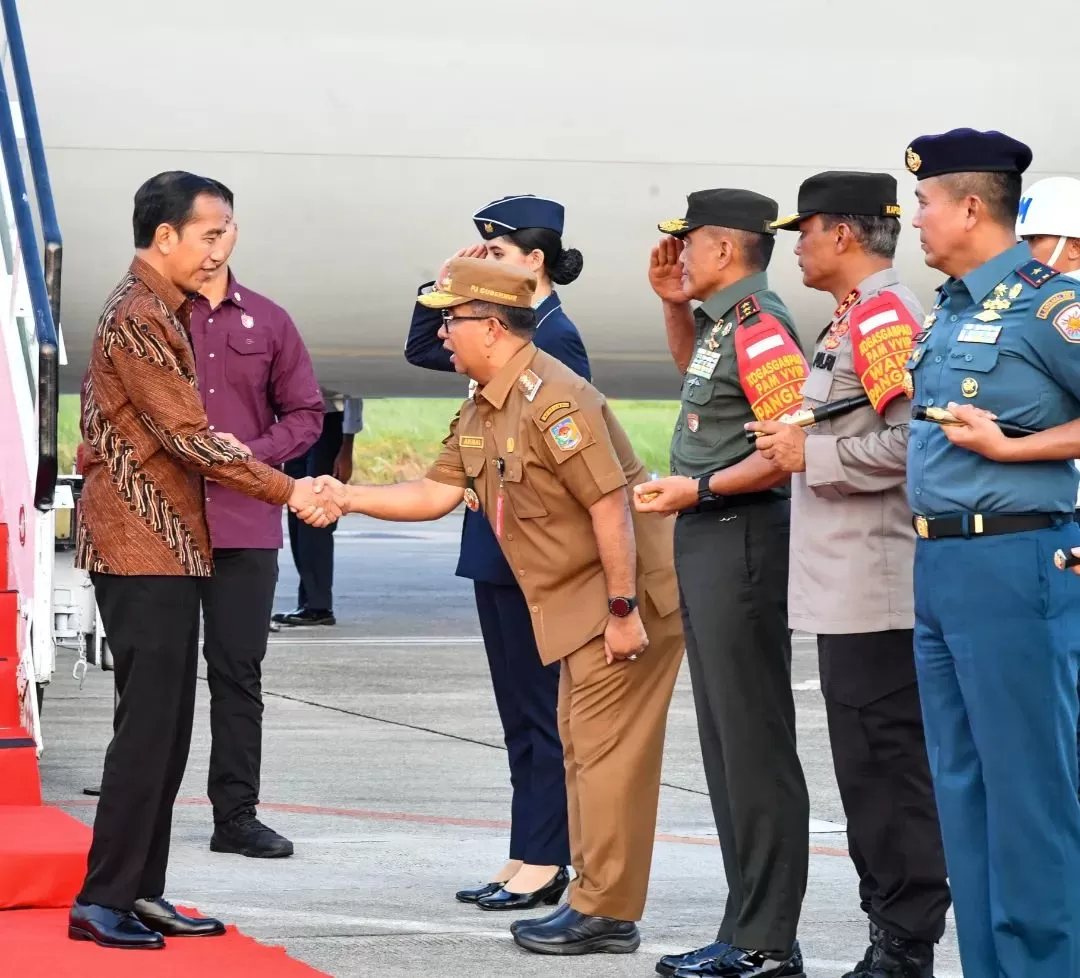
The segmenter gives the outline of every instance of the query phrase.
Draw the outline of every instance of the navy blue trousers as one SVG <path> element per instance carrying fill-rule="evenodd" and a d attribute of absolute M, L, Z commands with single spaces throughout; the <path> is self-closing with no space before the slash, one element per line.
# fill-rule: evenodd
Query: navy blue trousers
<path fill-rule="evenodd" d="M 927 745 L 954 904 L 962 966 L 965 975 L 1001 978 L 1057 978 L 1080 974 L 1080 810 L 1076 737 L 1078 720 L 1077 674 L 1080 663 L 1080 576 L 1055 570 L 1051 559 L 1056 548 L 1080 546 L 1080 528 L 1071 523 L 1051 529 L 970 539 L 918 540 L 915 562 L 915 654 Z"/>
<path fill-rule="evenodd" d="M 557 717 L 560 665 L 544 666 L 539 658 L 527 604 L 519 587 L 474 582 L 477 609 L 491 673 L 493 688 L 507 746 L 512 788 L 511 827 L 509 858 L 536 865 L 568 865 L 570 861 L 565 770 Z"/>

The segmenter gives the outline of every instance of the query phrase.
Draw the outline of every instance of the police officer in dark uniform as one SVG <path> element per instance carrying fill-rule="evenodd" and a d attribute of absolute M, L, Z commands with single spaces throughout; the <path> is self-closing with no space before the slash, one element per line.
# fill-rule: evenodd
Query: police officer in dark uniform
<path fill-rule="evenodd" d="M 703 760 L 727 877 L 728 901 L 715 943 L 698 950 L 661 959 L 656 970 L 663 975 L 739 978 L 803 976 L 802 956 L 795 939 L 807 879 L 809 808 L 807 789 L 796 749 L 795 712 L 790 678 L 791 644 L 787 618 L 789 522 L 789 477 L 748 445 L 744 423 L 773 419 L 797 407 L 807 368 L 786 306 L 768 286 L 766 272 L 775 240 L 776 201 L 749 191 L 724 189 L 691 193 L 685 218 L 659 225 L 668 235 L 651 254 L 650 283 L 662 300 L 670 350 L 684 378 L 680 414 L 671 445 L 672 477 L 637 486 L 635 504 L 640 511 L 676 512 L 675 557 Z"/>
<path fill-rule="evenodd" d="M 509 862 L 487 885 L 457 892 L 457 899 L 490 910 L 521 910 L 558 899 L 570 882 L 566 867 L 570 860 L 564 762 L 556 715 L 560 665 L 543 666 L 537 649 L 529 609 L 487 519 L 481 514 L 466 509 L 457 575 L 473 580 L 478 613 L 509 757 L 513 793 Z M 486 257 L 527 267 L 537 278 L 535 345 L 590 381 L 590 366 L 580 334 L 565 312 L 552 284 L 569 284 L 583 268 L 580 251 L 562 248 L 564 207 L 557 202 L 529 194 L 496 199 L 472 217 L 484 243 L 461 250 L 459 257 Z M 450 372 L 456 367 L 437 334 L 442 322 L 440 311 L 416 303 L 405 352 L 406 360 L 417 366 Z M 435 283 L 426 283 L 419 293 L 431 291 Z"/>
<path fill-rule="evenodd" d="M 908 450 L 908 496 L 917 536 L 914 570 L 915 654 L 927 743 L 953 897 L 962 966 L 966 975 L 1036 978 L 1080 974 L 1080 810 L 1075 735 L 1078 717 L 1077 680 L 1080 625 L 1080 579 L 1053 568 L 1054 551 L 1080 544 L 1075 517 L 1078 471 L 1047 429 L 1080 417 L 1080 309 L 1073 280 L 1064 280 L 1014 235 L 1023 173 L 1033 159 L 1029 147 L 1001 133 L 963 129 L 913 140 L 904 158 L 918 182 L 916 219 L 927 264 L 948 276 L 907 364 L 915 408 L 947 408 L 964 423 L 955 426 L 912 420 Z M 1041 433 L 1006 439 L 982 412 Z"/>

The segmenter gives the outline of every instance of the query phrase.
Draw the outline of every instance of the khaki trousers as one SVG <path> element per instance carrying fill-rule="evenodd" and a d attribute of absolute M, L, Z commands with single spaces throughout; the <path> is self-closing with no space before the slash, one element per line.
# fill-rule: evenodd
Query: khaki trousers
<path fill-rule="evenodd" d="M 617 661 L 609 666 L 605 660 L 602 635 L 562 659 L 558 711 L 566 770 L 571 860 L 576 876 L 569 889 L 569 905 L 584 914 L 630 921 L 641 920 L 645 905 L 655 833 L 663 751 L 669 705 L 683 655 L 682 623 L 678 611 L 659 619 L 649 597 L 644 594 L 641 609 L 650 644 L 637 661 Z"/>

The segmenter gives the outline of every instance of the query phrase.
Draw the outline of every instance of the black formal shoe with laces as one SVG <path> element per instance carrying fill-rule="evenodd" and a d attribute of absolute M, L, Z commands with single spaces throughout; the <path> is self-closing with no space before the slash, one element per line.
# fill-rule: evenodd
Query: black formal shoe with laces
<path fill-rule="evenodd" d="M 506 882 L 494 882 L 494 881 L 475 888 L 461 890 L 455 893 L 455 899 L 461 903 L 475 904 L 481 899 L 492 895 L 500 891 L 504 886 Z"/>
<path fill-rule="evenodd" d="M 610 918 L 586 915 L 571 908 L 567 913 L 556 915 L 545 923 L 523 923 L 512 931 L 515 942 L 524 949 L 537 953 L 556 955 L 579 955 L 593 953 L 630 953 L 636 951 L 640 943 L 640 936 L 635 923 Z"/>
<path fill-rule="evenodd" d="M 732 945 L 718 941 L 704 947 L 680 954 L 666 955 L 659 960 L 655 969 L 657 973 L 665 978 L 672 978 L 677 970 L 682 967 L 697 965 L 713 960 L 732 951 Z"/>
<path fill-rule="evenodd" d="M 884 932 L 871 920 L 869 926 L 869 944 L 861 961 L 856 964 L 852 970 L 846 973 L 841 978 L 864 978 L 870 973 L 876 952 Z"/>
<path fill-rule="evenodd" d="M 170 903 L 162 897 L 137 899 L 134 904 L 133 912 L 144 925 L 168 937 L 199 937 L 220 936 L 225 933 L 225 925 L 219 920 L 207 917 L 198 917 L 182 914 Z"/>
<path fill-rule="evenodd" d="M 278 615 L 274 615 L 272 620 L 284 625 L 293 626 L 304 626 L 321 625 L 332 626 L 336 624 L 336 619 L 331 610 L 315 609 L 304 609 Z"/>
<path fill-rule="evenodd" d="M 516 934 L 518 929 L 523 926 L 544 925 L 554 924 L 556 921 L 560 921 L 571 916 L 575 913 L 568 903 L 563 903 L 550 913 L 540 918 L 527 918 L 514 920 L 509 927 L 512 934 Z"/>
<path fill-rule="evenodd" d="M 800 948 L 796 941 L 789 956 L 778 958 L 767 953 L 733 947 L 727 952 L 711 960 L 678 968 L 675 972 L 675 978 L 806 978 Z"/>
<path fill-rule="evenodd" d="M 223 823 L 216 824 L 210 843 L 210 849 L 215 852 L 232 853 L 254 858 L 278 858 L 290 856 L 294 853 L 293 843 L 259 821 L 251 809 Z"/>
<path fill-rule="evenodd" d="M 552 906 L 558 904 L 570 881 L 569 874 L 566 867 L 560 867 L 552 879 L 538 890 L 526 893 L 515 893 L 502 888 L 497 892 L 479 899 L 476 904 L 481 909 L 490 911 L 507 910 L 530 910 L 541 904 Z"/>
<path fill-rule="evenodd" d="M 147 927 L 132 912 L 93 904 L 86 904 L 76 901 L 70 910 L 68 933 L 70 940 L 91 941 L 102 947 L 116 949 L 160 949 L 166 947 L 162 934 Z"/>

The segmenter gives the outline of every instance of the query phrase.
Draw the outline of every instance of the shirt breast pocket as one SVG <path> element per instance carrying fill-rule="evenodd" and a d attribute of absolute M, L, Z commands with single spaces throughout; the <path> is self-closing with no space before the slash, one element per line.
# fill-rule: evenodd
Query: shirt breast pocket
<path fill-rule="evenodd" d="M 715 381 L 707 380 L 691 375 L 685 382 L 683 390 L 683 397 L 685 401 L 698 406 L 706 405 L 712 400 L 715 389 Z"/>
<path fill-rule="evenodd" d="M 998 363 L 1000 352 L 998 345 L 980 344 L 959 344 L 950 352 L 948 361 L 950 368 L 959 371 L 966 371 L 978 373 L 988 373 L 995 369 Z"/>
<path fill-rule="evenodd" d="M 253 388 L 263 389 L 269 386 L 271 361 L 271 353 L 269 341 L 265 335 L 246 330 L 231 332 L 227 337 L 226 376 L 230 383 Z"/>
<path fill-rule="evenodd" d="M 834 379 L 832 371 L 819 368 L 811 369 L 811 371 L 802 388 L 802 396 L 807 399 L 823 403 L 828 402 Z"/>
<path fill-rule="evenodd" d="M 525 475 L 523 462 L 520 457 L 512 456 L 505 459 L 503 476 L 504 490 L 516 517 L 520 519 L 530 519 L 548 516 L 548 511 L 540 496 L 529 483 Z"/>

